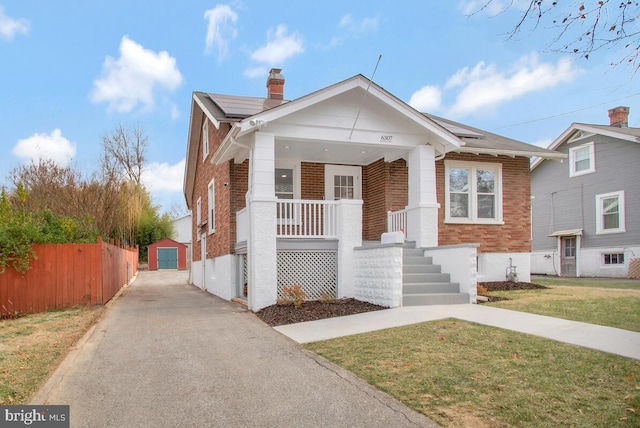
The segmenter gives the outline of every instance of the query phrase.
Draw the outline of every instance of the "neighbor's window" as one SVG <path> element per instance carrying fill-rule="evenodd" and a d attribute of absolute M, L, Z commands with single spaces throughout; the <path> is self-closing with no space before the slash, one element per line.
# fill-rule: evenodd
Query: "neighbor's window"
<path fill-rule="evenodd" d="M 203 161 L 205 160 L 209 153 L 209 140 L 208 125 L 208 121 L 205 117 L 204 125 L 203 123 L 202 129 L 202 133 L 203 153 Z"/>
<path fill-rule="evenodd" d="M 486 223 L 495 224 L 502 223 L 501 163 L 482 163 L 451 161 L 445 161 L 445 181 L 446 203 L 445 220 L 450 223 Z"/>
<path fill-rule="evenodd" d="M 211 234 L 215 232 L 215 179 L 212 179 L 208 186 L 208 233 Z"/>
<path fill-rule="evenodd" d="M 624 191 L 596 195 L 596 233 L 600 234 L 625 232 L 625 212 Z"/>
<path fill-rule="evenodd" d="M 592 142 L 579 146 L 570 148 L 569 152 L 570 176 L 571 177 L 587 174 L 595 171 L 594 143 Z"/>
<path fill-rule="evenodd" d="M 611 253 L 609 254 L 603 254 L 603 261 L 605 265 L 624 265 L 624 254 L 622 253 Z"/>

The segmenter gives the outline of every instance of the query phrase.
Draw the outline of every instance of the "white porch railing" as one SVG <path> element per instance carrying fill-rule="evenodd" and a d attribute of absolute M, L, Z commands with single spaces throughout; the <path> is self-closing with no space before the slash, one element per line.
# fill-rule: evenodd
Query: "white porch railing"
<path fill-rule="evenodd" d="M 277 237 L 282 238 L 337 238 L 336 217 L 336 201 L 312 200 L 303 200 L 297 199 L 283 200 L 281 199 L 276 202 L 277 206 Z"/>
<path fill-rule="evenodd" d="M 277 223 L 276 237 L 281 238 L 337 238 L 337 201 L 309 200 L 290 199 L 276 201 Z M 248 237 L 249 225 L 248 209 L 244 208 L 236 213 L 236 242 L 246 241 Z"/>
<path fill-rule="evenodd" d="M 406 237 L 407 231 L 407 213 L 405 209 L 393 212 L 388 210 L 387 217 L 387 232 L 397 232 L 402 231 Z"/>

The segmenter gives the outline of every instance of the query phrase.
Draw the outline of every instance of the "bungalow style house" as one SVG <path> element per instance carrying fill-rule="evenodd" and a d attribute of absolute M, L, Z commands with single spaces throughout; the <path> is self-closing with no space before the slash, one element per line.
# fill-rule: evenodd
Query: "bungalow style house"
<path fill-rule="evenodd" d="M 267 80 L 267 98 L 261 98 L 193 92 L 185 170 L 184 195 L 192 216 L 193 241 L 191 282 L 224 299 L 244 299 L 251 310 L 257 311 L 276 302 L 284 287 L 300 285 L 308 299 L 351 297 L 386 306 L 458 303 L 474 303 L 477 280 L 503 280 L 510 265 L 524 282 L 529 279 L 530 247 L 530 158 L 561 159 L 563 155 L 417 111 L 361 74 L 291 101 L 284 100 L 284 78 L 279 69 L 272 69 Z"/>
<path fill-rule="evenodd" d="M 629 107 L 620 106 L 609 110 L 609 125 L 573 123 L 548 147 L 569 156 L 566 163 L 549 162 L 544 159 L 536 159 L 532 165 L 532 247 L 531 272 L 539 274 L 584 277 L 640 277 L 640 180 L 638 175 L 640 162 L 640 128 L 628 127 Z"/>

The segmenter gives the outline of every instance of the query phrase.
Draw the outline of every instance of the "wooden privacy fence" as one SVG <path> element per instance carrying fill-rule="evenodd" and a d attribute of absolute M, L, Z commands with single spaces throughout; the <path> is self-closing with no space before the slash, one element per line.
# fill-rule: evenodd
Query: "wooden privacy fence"
<path fill-rule="evenodd" d="M 107 302 L 124 286 L 128 284 L 138 270 L 138 248 L 122 248 L 112 243 L 103 242 L 99 236 L 97 243 L 77 244 L 37 244 L 33 246 L 38 259 L 32 260 L 28 271 L 22 274 L 10 268 L 0 274 L 0 316 L 4 317 L 18 314 L 43 312 L 52 309 L 62 309 L 77 306 L 103 304 Z"/>

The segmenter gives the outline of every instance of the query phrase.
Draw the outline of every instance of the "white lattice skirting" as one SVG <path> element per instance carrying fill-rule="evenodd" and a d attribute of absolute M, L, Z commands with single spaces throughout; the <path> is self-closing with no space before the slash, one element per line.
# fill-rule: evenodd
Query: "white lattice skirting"
<path fill-rule="evenodd" d="M 337 252 L 333 251 L 278 251 L 277 256 L 277 264 L 278 282 L 277 286 L 278 298 L 282 297 L 282 290 L 284 286 L 300 285 L 305 293 L 307 300 L 317 300 L 323 297 L 336 297 L 337 283 Z"/>

